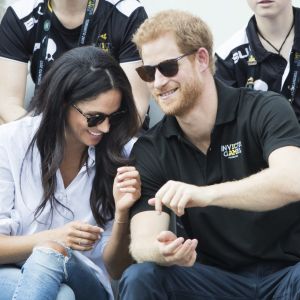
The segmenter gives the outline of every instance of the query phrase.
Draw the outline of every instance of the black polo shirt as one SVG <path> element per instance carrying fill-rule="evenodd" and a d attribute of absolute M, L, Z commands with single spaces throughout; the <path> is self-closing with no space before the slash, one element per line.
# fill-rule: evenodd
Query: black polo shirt
<path fill-rule="evenodd" d="M 222 45 L 216 52 L 216 77 L 222 80 L 228 84 L 235 87 L 244 87 L 247 81 L 250 76 L 254 77 L 254 80 L 260 80 L 268 84 L 268 90 L 277 92 L 283 94 L 287 99 L 291 99 L 291 92 L 290 88 L 294 74 L 294 58 L 296 52 L 300 53 L 300 8 L 293 7 L 294 17 L 294 29 L 295 35 L 289 59 L 289 64 L 281 55 L 267 51 L 263 46 L 259 38 L 255 16 L 252 16 L 246 28 L 238 32 Z M 300 86 L 298 83 L 295 98 L 292 105 L 300 123 Z M 257 64 L 255 67 L 248 67 L 248 60 L 250 53 L 255 57 Z M 256 89 L 260 89 L 259 84 Z"/>
<path fill-rule="evenodd" d="M 141 3 L 136 0 L 123 0 L 122 2 L 105 0 L 100 0 L 90 23 L 86 38 L 86 45 L 94 45 L 109 53 L 120 63 L 125 63 L 140 60 L 139 54 L 132 40 L 132 35 L 147 17 L 145 10 Z M 31 73 L 33 81 L 36 82 L 37 76 L 36 72 L 40 56 L 42 35 L 38 33 L 44 23 L 44 17 L 42 13 L 45 5 L 48 5 L 48 0 L 29 0 L 25 1 L 18 1 L 9 6 L 1 21 L 0 32 L 0 57 L 4 57 L 10 59 L 26 63 L 31 62 Z M 65 52 L 78 46 L 78 42 L 82 25 L 72 29 L 65 28 L 53 12 L 51 19 L 51 25 L 45 63 L 45 72 L 50 67 L 53 62 Z"/>
<path fill-rule="evenodd" d="M 145 210 L 154 210 L 148 205 L 147 200 L 154 195 L 161 186 L 169 180 L 174 180 L 201 186 L 241 179 L 268 167 L 268 157 L 273 150 L 285 146 L 300 146 L 300 128 L 294 113 L 287 100 L 278 94 L 271 92 L 254 91 L 243 88 L 235 89 L 216 81 L 218 96 L 218 108 L 215 126 L 211 135 L 211 143 L 208 153 L 204 154 L 185 138 L 175 118 L 171 116 L 166 117 L 146 134 L 139 139 L 134 146 L 133 153 L 136 159 L 136 166 L 140 173 L 142 181 L 142 199 L 132 208 L 132 215 Z M 251 212 L 234 209 L 228 209 L 219 207 L 193 208 L 186 209 L 185 215 L 180 218 L 186 232 L 190 238 L 197 238 L 199 242 L 197 249 L 199 262 L 230 269 L 244 266 L 264 260 L 279 261 L 300 261 L 300 203 L 294 203 L 279 209 L 266 212 Z"/>

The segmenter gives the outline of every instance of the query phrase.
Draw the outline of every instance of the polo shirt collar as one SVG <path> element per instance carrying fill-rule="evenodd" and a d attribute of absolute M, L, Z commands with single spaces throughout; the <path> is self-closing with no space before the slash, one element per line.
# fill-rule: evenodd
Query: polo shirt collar
<path fill-rule="evenodd" d="M 294 29 L 295 35 L 294 40 L 294 44 L 293 46 L 295 50 L 300 51 L 300 30 L 298 30 L 300 27 L 300 8 L 293 7 L 294 15 Z"/>
<path fill-rule="evenodd" d="M 215 78 L 216 90 L 217 88 L 218 104 L 217 113 L 215 125 L 219 125 L 227 123 L 232 121 L 236 118 L 236 114 L 240 96 L 240 89 L 230 87 L 226 85 L 219 80 Z M 162 119 L 163 133 L 167 139 L 172 136 L 183 136 L 183 133 L 175 117 L 173 116 L 166 116 Z"/>
<path fill-rule="evenodd" d="M 253 52 L 258 63 L 262 62 L 265 58 L 272 54 L 266 50 L 261 43 L 257 33 L 258 29 L 257 30 L 257 25 L 254 14 L 249 21 L 246 30 L 248 39 L 251 46 Z M 300 51 L 300 31 L 296 29 L 300 27 L 300 8 L 293 7 L 294 18 L 295 38 L 294 36 L 293 48 L 298 51 Z"/>
<path fill-rule="evenodd" d="M 258 36 L 258 29 L 256 21 L 254 14 L 250 19 L 247 26 L 246 31 L 249 42 L 251 46 L 251 50 L 255 57 L 258 63 L 260 63 L 270 55 L 272 54 L 266 50 L 263 46 Z"/>
<path fill-rule="evenodd" d="M 236 118 L 237 109 L 240 97 L 241 91 L 242 90 L 238 88 L 234 88 L 227 85 L 219 80 L 215 78 L 216 90 L 217 88 L 218 104 L 217 113 L 215 125 L 219 125 L 231 122 L 232 121 Z"/>

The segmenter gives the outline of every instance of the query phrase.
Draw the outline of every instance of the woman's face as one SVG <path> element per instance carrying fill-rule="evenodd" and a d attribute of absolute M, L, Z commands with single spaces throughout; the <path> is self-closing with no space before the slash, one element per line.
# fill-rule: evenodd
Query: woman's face
<path fill-rule="evenodd" d="M 84 146 L 94 146 L 98 144 L 101 140 L 104 134 L 108 133 L 110 129 L 110 122 L 107 117 L 103 122 L 89 128 L 86 117 L 77 110 L 71 105 L 67 114 L 66 139 L 67 143 L 72 143 L 73 146 L 75 142 L 76 144 Z M 121 103 L 121 95 L 120 91 L 114 89 L 100 94 L 93 99 L 89 101 L 84 101 L 75 103 L 75 105 L 81 112 L 87 116 L 93 116 L 102 113 L 109 115 L 119 110 Z"/>

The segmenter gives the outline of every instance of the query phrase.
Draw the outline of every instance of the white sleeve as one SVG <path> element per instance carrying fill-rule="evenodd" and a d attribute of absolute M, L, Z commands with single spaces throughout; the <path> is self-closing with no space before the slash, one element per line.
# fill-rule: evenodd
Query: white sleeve
<path fill-rule="evenodd" d="M 114 220 L 112 220 L 108 222 L 105 227 L 105 231 L 102 233 L 101 238 L 99 242 L 98 248 L 100 251 L 101 257 L 102 257 L 104 249 L 107 244 L 109 239 L 110 239 L 112 233 L 112 229 Z"/>
<path fill-rule="evenodd" d="M 19 225 L 17 214 L 14 208 L 15 198 L 15 186 L 13 177 L 9 162 L 9 159 L 7 151 L 3 145 L 0 145 L 0 234 L 9 235 L 15 235 L 18 229 Z"/>
<path fill-rule="evenodd" d="M 131 138 L 129 142 L 125 145 L 123 150 L 124 152 L 125 157 L 129 157 L 134 144 L 136 142 L 138 138 L 136 137 L 132 137 L 134 138 Z"/>

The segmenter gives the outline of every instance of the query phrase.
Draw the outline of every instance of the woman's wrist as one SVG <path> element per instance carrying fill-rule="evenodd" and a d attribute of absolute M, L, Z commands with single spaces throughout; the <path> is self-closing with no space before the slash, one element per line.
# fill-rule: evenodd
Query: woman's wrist
<path fill-rule="evenodd" d="M 115 214 L 114 221 L 119 224 L 127 224 L 129 221 L 129 215 L 127 211 L 126 213 L 120 212 L 116 212 Z"/>

